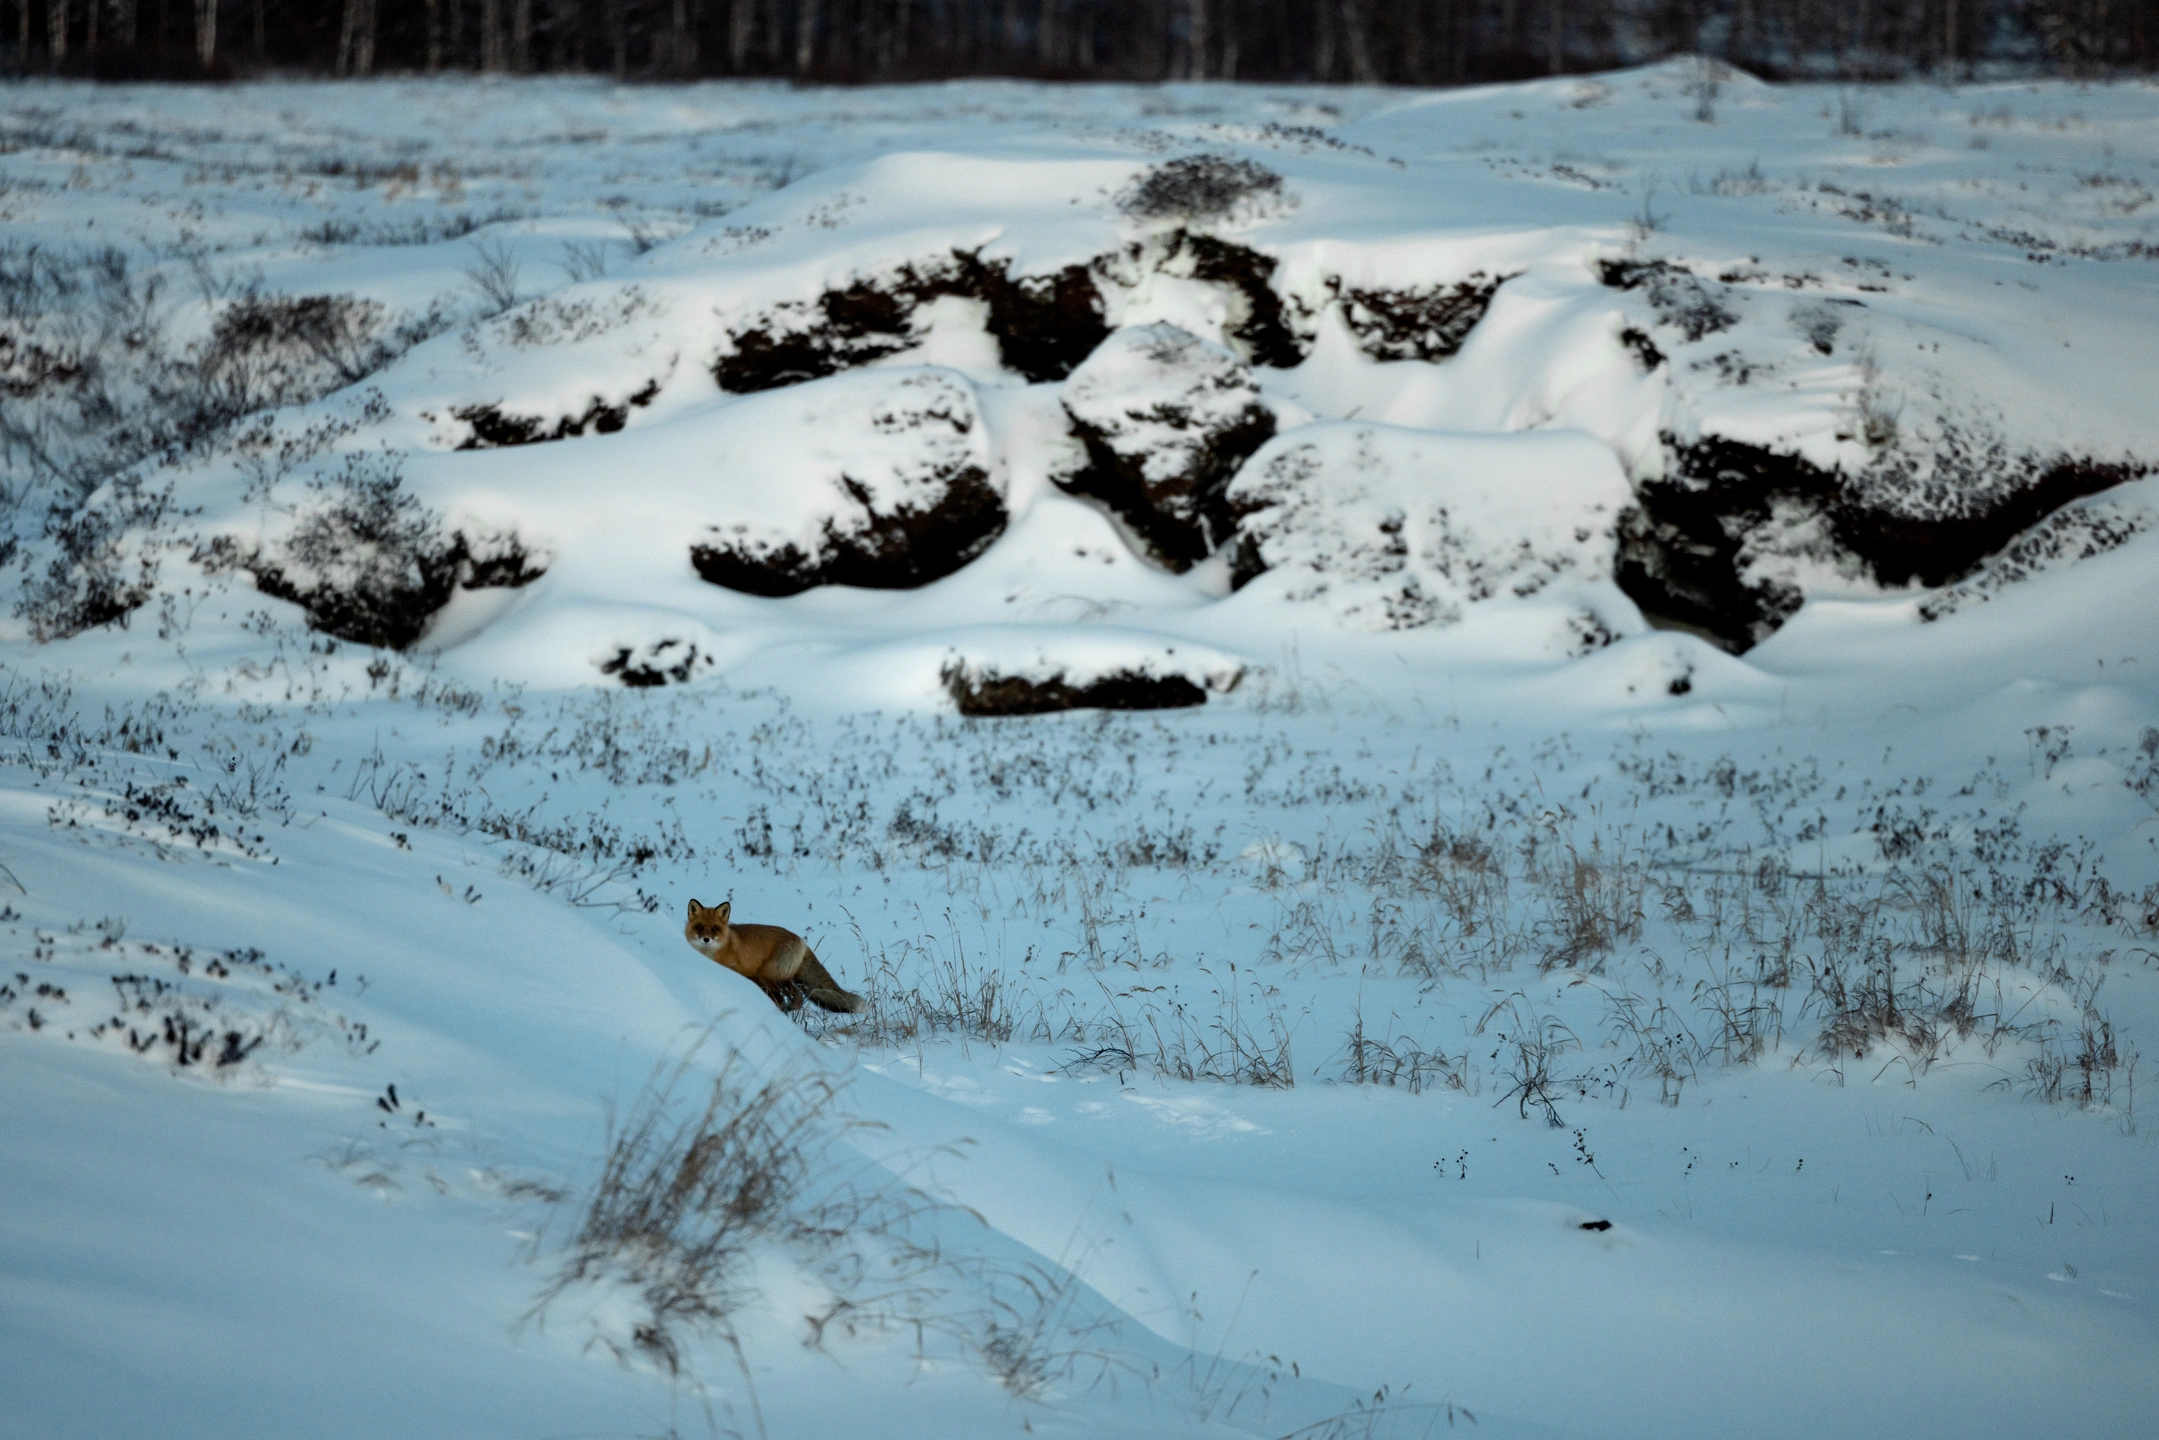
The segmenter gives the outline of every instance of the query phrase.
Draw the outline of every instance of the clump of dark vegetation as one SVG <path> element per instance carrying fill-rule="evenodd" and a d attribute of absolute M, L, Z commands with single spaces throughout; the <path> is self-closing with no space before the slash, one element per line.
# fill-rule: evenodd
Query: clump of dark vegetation
<path fill-rule="evenodd" d="M 1922 601 L 1917 610 L 1922 620 L 1935 621 L 1974 603 L 1985 603 L 1998 591 L 2058 566 L 2092 558 L 2119 548 L 2151 526 L 2155 518 L 2148 513 L 2119 508 L 2070 505 L 2052 515 L 2018 537 L 1980 571 Z"/>
<path fill-rule="evenodd" d="M 789 1250 L 826 1289 L 830 1308 L 808 1317 L 812 1344 L 834 1323 L 847 1330 L 908 1326 L 952 1333 L 966 1329 L 963 1318 L 929 1314 L 933 1273 L 948 1262 L 909 1236 L 915 1220 L 937 1212 L 937 1203 L 847 1150 L 844 1137 L 861 1126 L 834 1113 L 841 1082 L 806 1059 L 759 1067 L 734 1050 L 716 1068 L 696 1066 L 709 1029 L 675 1061 L 658 1066 L 625 1115 L 611 1117 L 601 1171 L 577 1207 L 576 1226 L 555 1273 L 526 1318 L 543 1324 L 549 1308 L 573 1287 L 606 1282 L 634 1291 L 641 1312 L 624 1334 L 600 1337 L 624 1359 L 638 1355 L 671 1377 L 692 1376 L 691 1338 L 714 1334 L 743 1360 L 733 1317 L 757 1296 L 748 1272 L 757 1249 L 772 1245 Z"/>
<path fill-rule="evenodd" d="M 1294 317 L 1272 284 L 1279 262 L 1256 250 L 1212 235 L 1179 229 L 1163 239 L 1159 265 L 1165 273 L 1186 275 L 1222 289 L 1232 300 L 1232 311 L 1225 330 L 1230 339 L 1243 347 L 1253 364 L 1287 369 L 1302 363 L 1310 348 L 1309 317 Z M 1144 247 L 1135 247 L 1131 260 Z"/>
<path fill-rule="evenodd" d="M 379 304 L 349 296 L 267 296 L 212 274 L 196 257 L 196 281 L 215 312 L 207 337 L 188 345 L 173 339 L 168 275 L 113 246 L 66 252 L 29 243 L 0 246 L 0 561 L 33 551 L 17 612 L 42 642 L 125 621 L 156 586 L 158 531 L 170 518 L 170 493 L 145 484 L 135 472 L 146 461 L 198 453 L 220 442 L 241 418 L 269 407 L 302 403 L 352 384 L 449 322 L 439 310 L 394 325 Z"/>
<path fill-rule="evenodd" d="M 699 575 L 708 582 L 745 593 L 778 598 L 827 584 L 877 589 L 913 589 L 958 570 L 1002 534 L 1008 518 L 1002 498 L 981 468 L 968 464 L 948 468 L 936 478 L 942 482 L 942 495 L 929 505 L 870 509 L 867 493 L 859 496 L 865 510 L 843 524 L 827 519 L 820 542 L 812 553 L 791 542 L 768 547 L 748 536 L 730 535 L 715 528 L 711 539 L 691 547 L 690 560 Z"/>
<path fill-rule="evenodd" d="M 196 362 L 201 381 L 210 392 L 208 404 L 216 412 L 235 417 L 270 407 L 299 403 L 365 379 L 405 348 L 392 333 L 386 311 L 379 303 L 351 296 L 276 296 L 248 295 L 222 310 Z"/>
<path fill-rule="evenodd" d="M 1679 331 L 1691 343 L 1731 327 L 1740 318 L 1683 264 L 1660 259 L 1645 260 L 1608 258 L 1596 262 L 1596 274 L 1602 284 L 1624 291 L 1641 290 L 1661 323 Z"/>
<path fill-rule="evenodd" d="M 107 625 L 126 624 L 129 616 L 146 602 L 155 589 L 159 568 L 154 552 L 130 542 L 132 537 L 156 530 L 171 508 L 171 488 L 145 489 L 130 475 L 115 482 L 104 504 L 79 506 L 55 502 L 46 516 L 44 566 L 26 573 L 16 608 L 37 643 L 46 643 Z M 0 560 L 11 558 L 19 543 L 10 537 Z"/>
<path fill-rule="evenodd" d="M 1473 328 L 1483 319 L 1499 287 L 1514 276 L 1492 276 L 1479 271 L 1452 285 L 1398 288 L 1340 286 L 1339 293 L 1343 318 L 1367 356 L 1380 361 L 1414 360 L 1437 361 L 1456 354 Z"/>
<path fill-rule="evenodd" d="M 392 649 L 404 649 L 418 639 L 430 617 L 446 603 L 456 583 L 458 555 L 437 518 L 402 488 L 402 477 L 394 465 L 354 455 L 340 475 L 317 490 L 322 502 L 307 512 L 274 554 L 256 556 L 249 565 L 259 590 L 302 606 L 314 627 L 339 638 Z"/>
<path fill-rule="evenodd" d="M 340 472 L 311 482 L 315 498 L 281 542 L 256 550 L 231 537 L 215 537 L 195 557 L 209 569 L 247 569 L 259 590 L 302 607 L 314 628 L 345 641 L 402 650 L 416 642 L 456 588 L 516 588 L 536 580 L 545 570 L 515 536 L 468 537 L 446 530 L 439 518 L 402 487 L 402 475 L 394 460 L 364 454 L 346 456 Z"/>
<path fill-rule="evenodd" d="M 1118 208 L 1127 215 L 1142 220 L 1172 220 L 1197 224 L 1217 224 L 1281 202 L 1285 196 L 1283 177 L 1251 159 L 1213 154 L 1199 154 L 1170 159 L 1149 168 L 1118 196 Z"/>
<path fill-rule="evenodd" d="M 2011 454 L 1998 438 L 1976 441 L 1946 425 L 1938 444 L 1924 462 L 1896 449 L 1886 452 L 1858 476 L 1815 466 L 1800 456 L 1714 435 L 1688 442 L 1666 435 L 1667 476 L 1637 484 L 1638 506 L 1624 520 L 1616 579 L 1646 612 L 1708 632 L 1739 652 L 1767 637 L 1797 610 L 1804 597 L 1788 583 L 1744 574 L 1743 555 L 1772 522 L 1791 530 L 1810 525 L 1885 586 L 1943 585 L 1964 577 L 2054 509 L 2138 477 L 2145 469 L 2136 463 Z M 2028 568 L 2044 549 L 2105 549 L 2128 537 L 2104 525 L 2072 544 L 2066 537 L 2076 522 L 2067 521 L 2021 545 L 2017 566 Z"/>
<path fill-rule="evenodd" d="M 1666 437 L 1672 463 L 1666 477 L 1637 483 L 1638 507 L 1623 516 L 1615 581 L 1649 614 L 1708 632 L 1734 651 L 1744 651 L 1773 633 L 1797 610 L 1805 597 L 1791 586 L 1745 576 L 1741 556 L 1748 538 L 1782 505 L 1818 514 L 1832 506 L 1840 492 L 1839 477 L 1800 458 L 1712 435 L 1690 444 Z"/>
<path fill-rule="evenodd" d="M 1088 266 L 1074 265 L 1044 276 L 1013 276 L 1008 261 L 984 259 L 979 252 L 956 251 L 828 291 L 813 302 L 778 307 L 732 332 L 728 351 L 715 364 L 715 377 L 722 388 L 740 394 L 775 388 L 840 372 L 906 350 L 920 341 L 915 312 L 935 299 L 953 297 L 982 301 L 1004 365 L 1036 382 L 1063 378 L 1108 334 L 1101 298 Z"/>
<path fill-rule="evenodd" d="M 2133 460 L 2106 461 L 2074 454 L 2016 453 L 2000 435 L 1978 428 L 1943 423 L 1927 440 L 1923 454 L 1905 446 L 1887 451 L 1848 485 L 1845 501 L 1832 516 L 1840 540 L 1865 559 L 1884 584 L 1941 586 L 1968 573 L 1981 561 L 2063 505 L 2141 477 L 2150 467 Z"/>
<path fill-rule="evenodd" d="M 1632 356 L 1645 374 L 1652 372 L 1666 362 L 1666 357 L 1646 332 L 1635 326 L 1626 326 L 1620 331 L 1619 340 Z"/>
<path fill-rule="evenodd" d="M 655 380 L 628 396 L 622 404 L 611 404 L 595 395 L 581 414 L 560 416 L 551 424 L 543 417 L 511 414 L 494 405 L 479 405 L 454 409 L 453 415 L 471 426 L 471 434 L 458 449 L 499 448 L 566 439 L 583 435 L 588 429 L 597 434 L 617 433 L 626 426 L 630 409 L 649 406 L 659 393 L 659 383 Z"/>
<path fill-rule="evenodd" d="M 1022 716 L 1085 708 L 1109 710 L 1150 710 L 1191 707 L 1206 704 L 1207 692 L 1202 686 L 1181 675 L 1153 675 L 1131 670 L 1117 670 L 1089 681 L 1072 683 L 1061 673 L 1045 678 L 1005 675 L 987 667 L 978 668 L 955 663 L 946 667 L 941 676 L 961 715 L 972 717 Z"/>
<path fill-rule="evenodd" d="M 1085 469 L 1058 478 L 1064 488 L 1102 500 L 1135 530 L 1161 562 L 1179 572 L 1204 558 L 1235 531 L 1226 489 L 1238 466 L 1275 433 L 1275 422 L 1246 365 L 1173 325 L 1159 324 L 1123 330 L 1068 382 L 1062 404 L 1091 462 Z"/>
<path fill-rule="evenodd" d="M 778 306 L 736 327 L 713 372 L 721 388 L 740 394 L 766 390 L 838 373 L 908 350 L 922 340 L 916 312 L 932 301 L 949 296 L 980 301 L 1004 365 L 1035 383 L 1064 379 L 1109 336 L 1102 289 L 1149 266 L 1221 287 L 1232 301 L 1227 333 L 1258 364 L 1287 368 L 1300 363 L 1309 347 L 1309 325 L 1297 322 L 1271 284 L 1278 262 L 1244 245 L 1181 228 L 1045 275 L 1012 275 L 1008 262 L 961 250 L 915 262 L 883 275 L 859 278 L 812 301 Z"/>
<path fill-rule="evenodd" d="M 632 688 L 651 688 L 673 683 L 686 683 L 698 673 L 711 667 L 713 660 L 694 643 L 670 638 L 637 648 L 621 646 L 598 666 L 602 674 L 619 679 L 624 686 Z"/>

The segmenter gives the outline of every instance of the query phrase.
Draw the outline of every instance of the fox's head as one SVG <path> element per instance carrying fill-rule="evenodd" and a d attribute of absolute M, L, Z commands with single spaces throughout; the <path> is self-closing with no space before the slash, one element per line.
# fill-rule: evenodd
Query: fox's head
<path fill-rule="evenodd" d="M 691 946 L 709 958 L 715 958 L 729 938 L 731 902 L 723 902 L 717 907 L 706 907 L 696 900 L 690 899 L 684 936 Z"/>

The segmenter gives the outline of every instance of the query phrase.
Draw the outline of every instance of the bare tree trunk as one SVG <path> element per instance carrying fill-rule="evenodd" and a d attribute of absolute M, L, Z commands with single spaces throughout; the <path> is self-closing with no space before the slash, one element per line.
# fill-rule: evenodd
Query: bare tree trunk
<path fill-rule="evenodd" d="M 218 0 L 195 0 L 195 48 L 198 61 L 206 70 L 214 63 L 217 43 Z"/>
<path fill-rule="evenodd" d="M 729 66 L 732 73 L 742 73 L 746 68 L 755 17 L 754 0 L 729 0 Z"/>
<path fill-rule="evenodd" d="M 440 73 L 442 58 L 441 0 L 424 0 L 424 18 L 426 37 L 426 70 L 429 75 Z M 258 16 L 264 0 L 256 0 Z"/>
<path fill-rule="evenodd" d="M 259 62 L 266 60 L 266 0 L 253 0 L 252 12 L 253 24 L 253 56 Z M 132 10 L 133 0 L 128 0 L 129 6 Z"/>
<path fill-rule="evenodd" d="M 518 73 L 529 73 L 532 67 L 532 51 L 533 17 L 532 0 L 512 0 L 509 68 Z"/>
<path fill-rule="evenodd" d="M 1548 33 L 1547 38 L 1547 66 L 1549 75 L 1558 75 L 1564 71 L 1564 0 L 1547 0 Z"/>
<path fill-rule="evenodd" d="M 628 47 L 626 6 L 625 0 L 604 0 L 611 55 L 611 73 L 618 82 L 626 78 Z M 496 0 L 488 0 L 488 4 L 493 5 Z"/>
<path fill-rule="evenodd" d="M 1060 41 L 1057 6 L 1059 0 L 1038 0 L 1035 15 L 1035 40 L 1034 53 L 1037 67 L 1045 71 L 1055 69 L 1060 59 Z"/>
<path fill-rule="evenodd" d="M 1312 79 L 1323 82 L 1334 79 L 1336 51 L 1335 18 L 1335 0 L 1322 0 L 1314 9 L 1315 40 Z"/>
<path fill-rule="evenodd" d="M 1195 80 L 1208 79 L 1208 62 L 1211 39 L 1211 20 L 1209 0 L 1187 0 L 1187 52 L 1185 70 L 1186 77 Z"/>
<path fill-rule="evenodd" d="M 1364 0 L 1341 0 L 1341 16 L 1353 83 L 1370 84 L 1376 82 L 1377 74 L 1372 60 Z"/>
<path fill-rule="evenodd" d="M 51 61 L 56 66 L 65 63 L 68 53 L 69 25 L 69 0 L 50 0 L 48 11 L 48 50 Z"/>
<path fill-rule="evenodd" d="M 499 73 L 504 67 L 500 0 L 483 0 L 480 17 L 480 68 L 485 73 Z"/>
<path fill-rule="evenodd" d="M 667 44 L 666 71 L 680 77 L 688 72 L 687 57 L 691 41 L 688 8 L 688 0 L 671 0 Z"/>
<path fill-rule="evenodd" d="M 800 0 L 797 22 L 795 69 L 798 76 L 808 76 L 816 62 L 821 0 Z"/>

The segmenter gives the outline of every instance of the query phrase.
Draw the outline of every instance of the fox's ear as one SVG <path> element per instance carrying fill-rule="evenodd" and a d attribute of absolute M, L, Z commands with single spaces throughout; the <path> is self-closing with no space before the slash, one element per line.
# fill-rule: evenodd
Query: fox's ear
<path fill-rule="evenodd" d="M 692 898 L 688 902 L 688 918 L 695 920 L 705 909 L 697 899 Z"/>
<path fill-rule="evenodd" d="M 728 925 L 731 911 L 731 901 L 724 901 L 710 913 L 715 915 L 718 923 L 722 925 Z"/>

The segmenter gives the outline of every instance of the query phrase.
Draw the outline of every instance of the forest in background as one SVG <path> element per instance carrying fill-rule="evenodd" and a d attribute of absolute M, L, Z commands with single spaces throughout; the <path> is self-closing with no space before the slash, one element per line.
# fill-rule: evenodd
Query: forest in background
<path fill-rule="evenodd" d="M 364 76 L 381 73 L 597 73 L 646 81 L 744 75 L 846 83 L 990 76 L 1103 81 L 1234 80 L 1439 85 L 1596 70 L 1687 52 L 1715 56 L 1769 78 L 1884 79 L 2038 73 L 2090 77 L 2153 71 L 2159 58 L 2159 0 L 0 0 L 0 69 L 115 79 L 227 78 L 271 72 Z"/>

